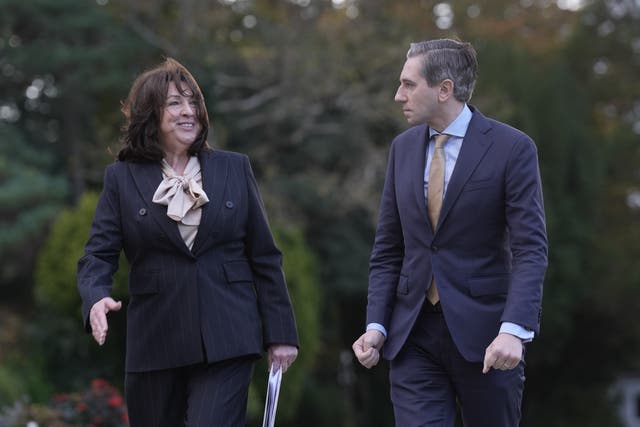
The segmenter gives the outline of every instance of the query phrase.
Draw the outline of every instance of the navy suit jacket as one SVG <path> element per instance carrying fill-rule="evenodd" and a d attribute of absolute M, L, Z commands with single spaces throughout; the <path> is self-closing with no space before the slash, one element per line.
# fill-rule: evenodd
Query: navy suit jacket
<path fill-rule="evenodd" d="M 203 187 L 211 201 L 202 207 L 202 218 L 192 249 L 186 247 L 175 222 L 166 215 L 166 207 L 152 202 L 152 197 L 162 178 L 160 163 L 116 162 L 106 168 L 103 191 L 99 199 L 84 256 L 78 262 L 78 286 L 82 299 L 82 310 L 86 329 L 90 330 L 88 315 L 95 302 L 110 295 L 113 273 L 117 270 L 119 255 L 122 249 L 130 265 L 129 286 L 130 299 L 127 309 L 127 336 L 126 367 L 128 373 L 171 368 L 208 361 L 212 362 L 242 356 L 259 356 L 269 344 L 298 344 L 295 321 L 281 266 L 282 257 L 273 240 L 253 173 L 247 156 L 219 150 L 206 150 L 199 155 Z"/>
<path fill-rule="evenodd" d="M 391 147 L 374 245 L 371 256 L 367 316 L 367 323 L 380 323 L 387 329 L 388 334 L 383 350 L 383 357 L 393 359 L 404 344 L 423 305 L 432 277 L 436 279 L 443 313 L 451 335 L 463 357 L 471 362 L 483 361 L 485 349 L 498 334 L 501 322 L 513 322 L 538 333 L 541 311 L 542 285 L 547 263 L 547 242 L 541 184 L 535 144 L 527 135 L 502 123 L 487 118 L 471 106 L 473 114 L 445 195 L 439 221 L 434 232 L 428 216 L 424 188 L 424 176 L 429 130 L 426 125 L 411 128 L 395 138 Z"/>

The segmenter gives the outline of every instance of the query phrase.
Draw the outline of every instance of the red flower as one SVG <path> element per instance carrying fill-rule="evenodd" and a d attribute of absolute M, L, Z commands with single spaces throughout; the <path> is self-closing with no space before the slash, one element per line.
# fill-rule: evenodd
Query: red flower
<path fill-rule="evenodd" d="M 119 395 L 114 395 L 109 398 L 107 402 L 109 407 L 114 408 L 120 407 L 124 402 L 121 396 Z"/>
<path fill-rule="evenodd" d="M 53 395 L 53 400 L 60 403 L 65 402 L 67 399 L 68 401 L 68 395 L 63 393 L 57 393 Z"/>
<path fill-rule="evenodd" d="M 97 379 L 92 380 L 91 385 L 92 389 L 97 390 L 95 389 L 100 389 L 108 386 L 109 385 L 107 381 L 103 379 L 99 378 L 95 378 Z"/>

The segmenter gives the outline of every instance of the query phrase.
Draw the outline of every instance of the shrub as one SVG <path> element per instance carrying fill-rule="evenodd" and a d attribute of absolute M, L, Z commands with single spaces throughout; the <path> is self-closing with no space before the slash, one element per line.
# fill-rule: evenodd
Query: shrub
<path fill-rule="evenodd" d="M 103 379 L 94 379 L 91 383 L 90 388 L 81 392 L 67 393 L 60 393 L 53 395 L 48 405 L 34 404 L 24 400 L 15 402 L 13 406 L 4 409 L 0 416 L 0 424 L 4 427 L 36 427 L 40 426 L 53 427 L 129 427 L 128 417 L 124 400 L 118 389 Z"/>

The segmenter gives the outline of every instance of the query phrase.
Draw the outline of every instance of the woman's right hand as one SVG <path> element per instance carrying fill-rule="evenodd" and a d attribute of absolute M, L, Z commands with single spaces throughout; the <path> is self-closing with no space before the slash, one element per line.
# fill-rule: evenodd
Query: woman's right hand
<path fill-rule="evenodd" d="M 109 311 L 119 311 L 123 304 L 119 301 L 117 302 L 110 297 L 105 297 L 94 304 L 90 311 L 89 318 L 93 337 L 100 346 L 104 344 L 108 328 L 107 316 L 106 316 Z"/>

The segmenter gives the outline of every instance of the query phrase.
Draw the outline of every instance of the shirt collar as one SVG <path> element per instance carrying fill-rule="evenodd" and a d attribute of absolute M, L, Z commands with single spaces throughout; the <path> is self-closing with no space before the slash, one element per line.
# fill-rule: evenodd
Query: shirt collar
<path fill-rule="evenodd" d="M 456 137 L 463 138 L 467 130 L 473 114 L 469 108 L 466 103 L 465 103 L 461 112 L 451 124 L 444 129 L 442 133 Z M 430 127 L 429 130 L 429 134 L 430 138 L 439 133 L 434 129 Z"/>

